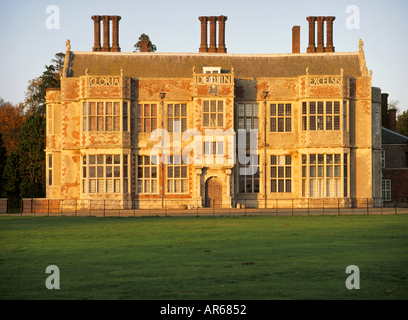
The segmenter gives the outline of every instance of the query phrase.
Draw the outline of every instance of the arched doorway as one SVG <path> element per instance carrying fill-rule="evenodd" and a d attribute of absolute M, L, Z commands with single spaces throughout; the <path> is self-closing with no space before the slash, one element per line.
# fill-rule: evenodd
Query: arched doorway
<path fill-rule="evenodd" d="M 222 182 L 219 178 L 213 177 L 209 179 L 208 179 L 206 183 L 205 194 L 205 206 L 208 207 L 222 207 Z"/>

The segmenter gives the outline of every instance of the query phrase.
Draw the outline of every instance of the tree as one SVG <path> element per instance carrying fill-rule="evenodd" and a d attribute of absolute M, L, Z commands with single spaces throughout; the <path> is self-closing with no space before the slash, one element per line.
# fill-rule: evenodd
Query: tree
<path fill-rule="evenodd" d="M 21 182 L 19 186 L 21 198 L 38 198 L 45 197 L 45 154 L 44 150 L 46 145 L 46 121 L 45 117 L 46 111 L 46 90 L 49 88 L 60 88 L 60 69 L 64 64 L 65 55 L 62 53 L 57 53 L 50 66 L 45 65 L 45 70 L 41 76 L 30 81 L 26 93 L 25 103 L 27 107 L 27 117 L 18 136 L 18 145 L 17 150 L 19 165 L 19 173 L 21 177 Z"/>
<path fill-rule="evenodd" d="M 45 108 L 46 92 L 47 88 L 60 88 L 60 69 L 64 64 L 64 59 L 65 55 L 62 53 L 58 53 L 55 55 L 56 59 L 52 59 L 53 64 L 49 65 L 50 66 L 45 65 L 45 70 L 41 76 L 33 79 L 29 81 L 29 85 L 25 94 L 25 104 L 27 108 L 27 113 L 37 113 L 45 117 L 46 112 Z"/>
<path fill-rule="evenodd" d="M 401 102 L 398 100 L 391 100 L 388 104 L 388 110 L 393 109 L 394 109 L 398 112 L 395 113 L 399 114 L 400 112 L 400 108 L 399 110 L 398 104 Z"/>
<path fill-rule="evenodd" d="M 18 144 L 17 136 L 25 120 L 24 107 L 22 103 L 18 105 L 14 105 L 9 102 L 4 102 L 4 100 L 0 98 L 0 132 L 3 136 L 4 145 L 6 148 L 6 153 L 7 155 L 12 151 L 17 149 L 17 142 Z"/>
<path fill-rule="evenodd" d="M 4 168 L 6 164 L 7 158 L 7 150 L 4 144 L 4 143 L 1 131 L 0 132 L 0 197 L 2 193 L 2 187 L 3 183 L 2 179 Z"/>
<path fill-rule="evenodd" d="M 408 136 L 408 110 L 404 111 L 403 110 L 402 114 L 398 115 L 397 120 L 397 132 L 405 136 Z"/>
<path fill-rule="evenodd" d="M 2 191 L 0 195 L 2 197 L 10 199 L 10 207 L 18 207 L 19 202 L 20 198 L 20 191 L 19 187 L 21 181 L 19 169 L 19 160 L 17 152 L 15 150 L 9 154 L 3 173 L 1 180 L 2 186 Z"/>
<path fill-rule="evenodd" d="M 46 145 L 45 138 L 46 119 L 41 114 L 33 114 L 28 116 L 24 124 L 18 137 L 19 142 L 17 151 L 19 159 L 19 168 L 21 177 L 20 192 L 20 196 L 23 198 L 38 198 L 45 197 L 45 152 L 44 150 Z"/>
<path fill-rule="evenodd" d="M 134 45 L 135 49 L 134 52 L 141 52 L 142 47 L 141 44 L 141 40 L 148 40 L 148 44 L 147 46 L 148 52 L 154 52 L 158 49 L 157 48 L 150 40 L 149 36 L 144 33 L 139 37 L 139 41 Z"/>

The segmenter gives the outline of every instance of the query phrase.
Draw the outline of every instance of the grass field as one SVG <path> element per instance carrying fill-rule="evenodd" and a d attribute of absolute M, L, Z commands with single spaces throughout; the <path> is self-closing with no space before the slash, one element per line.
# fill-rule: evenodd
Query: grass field
<path fill-rule="evenodd" d="M 0 299 L 167 299 L 215 300 L 292 299 L 408 299 L 408 215 L 370 216 L 259 217 L 255 216 L 235 217 L 148 217 L 144 218 L 50 217 L 33 217 L 0 216 Z M 48 290 L 44 284 L 49 275 L 44 272 L 49 265 L 57 265 L 60 271 L 60 290 Z M 360 271 L 360 289 L 347 290 L 345 282 L 350 275 L 345 272 L 348 265 L 357 265 Z"/>

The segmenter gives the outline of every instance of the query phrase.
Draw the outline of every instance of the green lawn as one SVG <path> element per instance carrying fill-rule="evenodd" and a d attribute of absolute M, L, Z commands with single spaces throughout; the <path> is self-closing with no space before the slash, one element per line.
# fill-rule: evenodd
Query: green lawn
<path fill-rule="evenodd" d="M 261 217 L 257 216 L 233 217 L 149 217 L 143 218 L 47 217 L 0 216 L 0 299 L 191 299 L 195 300 L 290 299 L 408 299 L 408 215 L 368 216 Z M 49 265 L 57 265 L 60 270 L 60 290 L 48 290 L 44 284 L 49 275 L 44 272 Z M 349 275 L 344 272 L 349 265 L 357 265 L 360 271 L 360 289 L 348 290 L 344 284 Z"/>

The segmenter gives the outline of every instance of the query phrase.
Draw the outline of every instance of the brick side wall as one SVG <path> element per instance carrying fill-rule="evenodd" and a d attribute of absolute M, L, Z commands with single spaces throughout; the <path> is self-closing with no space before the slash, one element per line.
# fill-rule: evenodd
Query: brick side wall
<path fill-rule="evenodd" d="M 382 179 L 391 179 L 391 196 L 392 198 L 396 197 L 399 198 L 401 197 L 408 198 L 408 168 L 400 169 L 388 169 L 384 168 L 382 169 L 383 175 Z"/>

